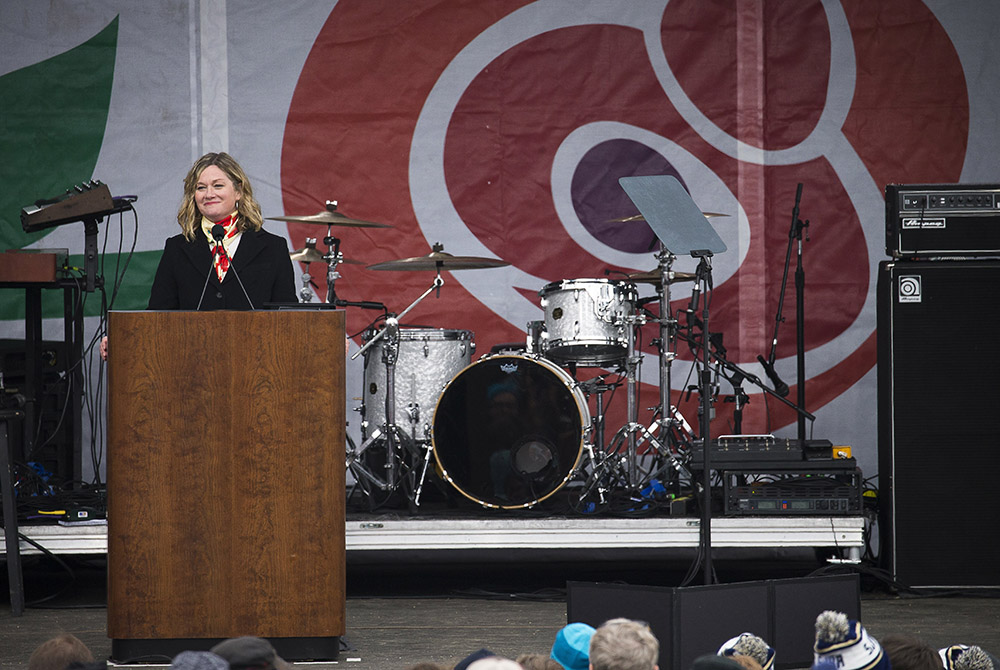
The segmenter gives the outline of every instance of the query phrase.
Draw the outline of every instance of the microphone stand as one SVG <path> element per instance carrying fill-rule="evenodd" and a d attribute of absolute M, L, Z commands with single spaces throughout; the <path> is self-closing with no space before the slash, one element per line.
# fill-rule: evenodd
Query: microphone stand
<path fill-rule="evenodd" d="M 798 206 L 801 193 L 801 184 L 799 184 L 793 218 L 792 230 L 797 241 L 797 257 L 795 277 L 796 297 L 796 333 L 797 355 L 797 403 L 799 407 L 804 409 L 806 405 L 805 392 L 806 382 L 805 359 L 804 299 L 805 277 L 803 262 L 803 235 L 809 225 L 809 221 L 802 222 L 798 217 Z M 801 412 L 798 419 L 798 437 L 800 444 L 804 446 L 806 438 L 805 419 Z M 809 232 L 805 232 L 807 241 Z"/>
<path fill-rule="evenodd" d="M 699 250 L 690 252 L 692 257 L 700 258 L 695 281 L 702 284 L 703 307 L 702 312 L 703 335 L 701 349 L 703 365 L 700 377 L 699 389 L 700 397 L 700 434 L 703 445 L 702 500 L 701 507 L 700 534 L 703 574 L 703 585 L 709 585 L 715 583 L 714 571 L 712 563 L 711 526 L 711 481 L 710 430 L 712 387 L 712 380 L 710 364 L 709 309 L 709 298 L 711 287 L 711 252 Z"/>
<path fill-rule="evenodd" d="M 796 297 L 796 335 L 797 387 L 798 433 L 799 444 L 804 444 L 806 438 L 804 410 L 805 406 L 805 351 L 804 328 L 804 288 L 805 278 L 803 266 L 803 230 L 809 226 L 809 220 L 804 222 L 799 219 L 799 210 L 803 185 L 799 183 L 797 188 L 784 264 L 783 275 L 769 357 L 765 360 L 762 355 L 757 357 L 774 387 L 777 396 L 782 398 L 788 394 L 788 387 L 778 376 L 773 367 L 776 359 L 779 325 L 784 321 L 783 310 L 793 243 L 797 242 L 797 257 L 795 277 Z"/>

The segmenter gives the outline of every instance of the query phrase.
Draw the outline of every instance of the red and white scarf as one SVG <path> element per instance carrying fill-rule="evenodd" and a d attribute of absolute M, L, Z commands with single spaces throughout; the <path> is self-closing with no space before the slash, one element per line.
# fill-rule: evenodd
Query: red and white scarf
<path fill-rule="evenodd" d="M 231 255 L 230 251 L 240 232 L 237 225 L 238 221 L 237 213 L 235 212 L 229 216 L 217 222 L 213 222 L 203 217 L 201 224 L 204 232 L 212 249 L 214 267 L 219 281 L 222 282 L 229 268 Z M 223 237 L 221 244 L 217 243 L 212 235 L 212 230 L 215 225 L 222 225 L 226 231 Z"/>

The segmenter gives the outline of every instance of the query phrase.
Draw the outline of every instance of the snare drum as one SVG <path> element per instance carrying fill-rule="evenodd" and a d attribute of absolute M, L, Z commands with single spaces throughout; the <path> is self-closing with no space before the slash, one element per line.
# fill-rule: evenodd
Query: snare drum
<path fill-rule="evenodd" d="M 637 291 L 632 283 L 602 279 L 576 279 L 549 283 L 539 293 L 544 314 L 545 335 L 541 340 L 542 351 L 546 357 L 562 364 L 570 363 L 585 366 L 602 366 L 623 361 L 627 351 L 627 327 L 626 318 L 634 313 Z"/>
<path fill-rule="evenodd" d="M 432 437 L 434 456 L 445 479 L 466 497 L 487 507 L 512 509 L 530 507 L 552 495 L 569 480 L 581 456 L 590 419 L 585 397 L 567 373 L 551 362 L 533 356 L 511 355 L 489 355 L 461 371 L 445 388 L 435 409 Z"/>
<path fill-rule="evenodd" d="M 470 363 L 475 347 L 472 331 L 422 328 L 401 328 L 399 332 L 399 351 L 395 369 L 395 423 L 401 431 L 416 440 L 428 440 L 433 410 L 444 387 L 456 374 Z M 375 429 L 386 424 L 386 366 L 383 356 L 387 342 L 381 338 L 365 354 L 362 434 L 366 438 Z"/>

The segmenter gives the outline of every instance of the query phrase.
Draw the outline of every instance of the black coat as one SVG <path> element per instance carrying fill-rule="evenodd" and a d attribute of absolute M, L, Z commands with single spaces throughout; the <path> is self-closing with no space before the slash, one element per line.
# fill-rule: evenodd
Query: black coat
<path fill-rule="evenodd" d="M 200 310 L 246 310 L 251 308 L 237 278 L 241 279 L 254 308 L 261 309 L 269 302 L 297 303 L 294 275 L 287 242 L 284 238 L 260 230 L 243 232 L 230 268 L 221 285 L 214 270 L 209 274 L 212 263 L 211 249 L 201 233 L 192 243 L 181 235 L 168 238 L 152 285 L 148 308 L 152 310 L 196 310 L 208 276 L 208 283 Z"/>

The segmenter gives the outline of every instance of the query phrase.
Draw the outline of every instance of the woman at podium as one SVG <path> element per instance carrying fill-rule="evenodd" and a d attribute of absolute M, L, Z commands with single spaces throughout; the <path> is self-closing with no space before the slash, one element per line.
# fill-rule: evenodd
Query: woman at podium
<path fill-rule="evenodd" d="M 252 187 L 242 167 L 227 153 L 207 153 L 194 163 L 184 180 L 184 195 L 177 217 L 182 233 L 168 239 L 153 281 L 148 308 L 154 310 L 245 310 L 262 308 L 265 303 L 297 303 L 293 268 L 286 239 L 263 230 L 262 210 L 254 198 Z"/>
<path fill-rule="evenodd" d="M 184 180 L 184 195 L 177 217 L 182 233 L 168 239 L 155 275 L 147 308 L 153 310 L 247 310 L 261 308 L 267 303 L 297 303 L 293 268 L 286 239 L 263 230 L 262 210 L 253 196 L 253 189 L 242 167 L 227 153 L 207 153 L 194 163 Z M 107 336 L 103 336 L 99 347 L 102 359 L 107 359 Z"/>

